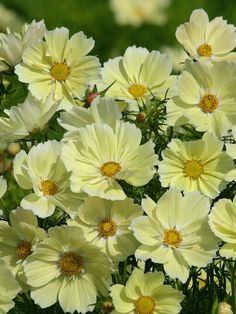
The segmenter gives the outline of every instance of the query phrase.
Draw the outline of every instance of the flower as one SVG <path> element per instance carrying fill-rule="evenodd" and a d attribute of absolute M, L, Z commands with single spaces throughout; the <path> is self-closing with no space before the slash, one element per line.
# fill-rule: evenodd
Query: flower
<path fill-rule="evenodd" d="M 35 302 L 42 308 L 52 305 L 58 301 L 64 312 L 74 313 L 76 310 L 80 313 L 85 313 L 93 310 L 98 293 L 106 294 L 110 281 L 111 264 L 105 254 L 101 252 L 98 248 L 85 241 L 79 228 L 64 226 L 62 227 L 56 227 L 48 229 L 49 238 L 40 243 L 32 254 L 28 259 L 25 268 L 25 272 L 27 279 L 27 283 L 32 286 L 31 296 Z"/>
<path fill-rule="evenodd" d="M 120 284 L 115 284 L 110 288 L 111 294 L 110 292 L 115 309 L 112 313 L 115 314 L 125 313 L 134 314 L 157 314 L 161 313 L 176 314 L 180 312 L 181 308 L 180 304 L 184 297 L 182 293 L 168 285 L 163 285 L 164 281 L 164 277 L 163 273 L 159 272 L 152 273 L 150 272 L 144 274 L 142 270 L 135 267 L 125 286 Z"/>
<path fill-rule="evenodd" d="M 22 61 L 22 56 L 23 52 L 26 48 L 34 46 L 36 43 L 44 37 L 44 33 L 46 29 L 45 25 L 43 20 L 38 22 L 37 23 L 34 19 L 31 24 L 25 24 L 22 28 L 21 33 L 12 33 L 8 30 L 8 34 L 1 34 L 0 39 L 0 72 L 7 71 L 11 68 L 13 68 Z"/>
<path fill-rule="evenodd" d="M 236 217 L 236 197 L 234 197 L 233 202 L 228 199 L 221 199 L 215 203 L 209 215 L 209 223 L 210 227 L 216 236 L 226 243 L 220 248 L 219 252 L 221 256 L 228 258 L 236 258 L 236 237 L 235 239 L 236 233 L 235 229 Z"/>
<path fill-rule="evenodd" d="M 20 290 L 20 286 L 19 285 L 8 268 L 7 267 L 6 263 L 2 260 L 0 260 L 0 279 L 1 277 L 0 286 L 0 313 L 3 314 L 7 313 L 10 309 L 14 307 L 14 302 L 12 301 L 16 296 Z"/>
<path fill-rule="evenodd" d="M 18 207 L 16 210 L 12 210 L 9 215 L 10 225 L 5 221 L 0 221 L 0 255 L 2 259 L 6 261 L 8 267 L 16 278 L 20 283 L 24 289 L 27 289 L 24 276 L 23 269 L 26 260 L 28 256 L 32 253 L 35 248 L 37 243 L 41 241 L 47 237 L 46 233 L 43 229 L 38 227 L 38 224 L 36 216 L 33 213 Z"/>
<path fill-rule="evenodd" d="M 146 260 L 150 258 L 153 262 L 162 264 L 166 273 L 172 278 L 177 278 L 183 283 L 187 281 L 189 274 L 190 266 L 203 267 L 207 266 L 215 255 L 218 248 L 216 239 L 208 226 L 208 213 L 210 209 L 210 204 L 209 199 L 201 195 L 197 192 L 189 193 L 184 196 L 177 190 L 169 189 L 156 203 L 148 197 L 142 200 L 142 206 L 147 215 L 136 218 L 132 221 L 131 226 L 135 236 L 141 244 L 135 253 L 136 258 Z"/>
<path fill-rule="evenodd" d="M 21 202 L 21 205 L 24 209 L 31 210 L 38 216 L 44 218 L 53 214 L 56 206 L 57 206 L 65 211 L 72 217 L 76 216 L 79 208 L 82 203 L 83 195 L 71 192 L 69 179 L 70 175 L 67 171 L 60 157 L 62 145 L 55 140 L 42 143 L 32 147 L 28 155 L 24 151 L 20 151 L 16 156 L 13 163 L 14 171 L 14 175 L 19 185 L 23 189 L 33 189 L 33 193 L 26 195 Z"/>
<path fill-rule="evenodd" d="M 141 215 L 142 215 L 142 209 L 138 204 L 134 204 L 133 199 L 128 198 L 122 201 L 112 201 L 106 200 L 96 197 L 88 197 L 80 209 L 79 216 L 66 222 L 70 225 L 76 226 L 82 229 L 85 239 L 89 242 L 101 248 L 103 252 L 107 254 L 107 256 L 113 260 L 124 260 L 128 256 L 134 253 L 138 245 L 138 243 L 134 237 L 132 232 L 129 228 L 132 219 Z"/>
<path fill-rule="evenodd" d="M 20 81 L 29 84 L 28 88 L 33 95 L 39 100 L 43 100 L 52 93 L 55 100 L 62 100 L 61 109 L 71 109 L 75 102 L 74 98 L 82 98 L 86 89 L 91 79 L 95 79 L 99 77 L 99 61 L 96 57 L 87 55 L 94 45 L 94 40 L 85 36 L 83 32 L 79 32 L 75 34 L 69 39 L 69 29 L 62 27 L 54 30 L 45 32 L 45 38 L 46 42 L 41 41 L 32 47 L 25 50 L 22 57 L 23 63 L 16 66 L 15 72 L 18 76 Z"/>
<path fill-rule="evenodd" d="M 185 61 L 185 60 L 189 58 L 185 50 L 178 46 L 163 46 L 160 50 L 164 53 L 171 59 L 172 63 L 172 67 L 174 72 L 182 72 L 183 65 Z"/>
<path fill-rule="evenodd" d="M 164 187 L 175 187 L 185 193 L 194 191 L 198 191 L 212 199 L 216 197 L 226 186 L 225 175 L 228 171 L 234 168 L 233 160 L 226 153 L 222 151 L 223 143 L 215 138 L 214 136 L 208 133 L 205 133 L 202 139 L 196 141 L 182 142 L 178 139 L 174 139 L 169 143 L 168 148 L 162 151 L 162 156 L 163 160 L 159 162 L 158 172 L 160 176 L 161 185 Z"/>
<path fill-rule="evenodd" d="M 99 88 L 104 89 L 110 86 L 106 92 L 107 96 L 127 101 L 128 103 L 132 105 L 131 109 L 138 110 L 137 103 L 141 106 L 143 106 L 143 102 L 153 97 L 153 95 L 160 99 L 164 98 L 167 91 L 175 82 L 175 77 L 169 77 L 172 69 L 171 61 L 167 56 L 156 51 L 149 52 L 146 48 L 133 46 L 127 48 L 123 57 L 117 57 L 105 63 L 101 71 L 103 86 Z"/>
<path fill-rule="evenodd" d="M 3 176 L 0 176 L 0 197 L 1 199 L 6 192 L 7 190 L 7 183 L 5 179 L 4 180 Z"/>
<path fill-rule="evenodd" d="M 190 17 L 190 21 L 179 26 L 176 31 L 176 37 L 178 41 L 182 44 L 185 50 L 190 54 L 192 58 L 202 61 L 211 61 L 230 60 L 235 61 L 236 55 L 234 52 L 230 52 L 236 47 L 236 39 L 235 26 L 227 23 L 222 17 L 217 17 L 210 21 L 206 12 L 202 9 L 198 9 L 193 11 Z"/>
<path fill-rule="evenodd" d="M 58 121 L 60 125 L 68 131 L 65 133 L 64 138 L 65 141 L 76 139 L 78 136 L 78 128 L 84 127 L 87 125 L 94 123 L 105 123 L 114 128 L 117 120 L 120 120 L 122 116 L 118 106 L 116 102 L 112 99 L 107 98 L 103 98 L 98 96 L 92 101 L 92 106 L 88 108 L 78 107 L 74 106 L 71 110 L 66 112 L 62 112 Z"/>
<path fill-rule="evenodd" d="M 62 150 L 62 158 L 68 171 L 72 171 L 71 182 L 71 187 L 72 191 L 77 192 L 83 191 L 92 196 L 98 196 L 106 199 L 115 200 L 122 200 L 127 197 L 117 180 L 123 180 L 132 185 L 137 186 L 142 186 L 150 181 L 155 172 L 154 164 L 157 164 L 157 155 L 154 154 L 154 145 L 151 140 L 140 146 L 141 138 L 141 131 L 133 124 L 117 121 L 114 129 L 106 124 L 92 124 L 78 130 L 78 140 L 69 142 L 65 144 Z"/>
<path fill-rule="evenodd" d="M 206 64 L 187 61 L 183 72 L 180 76 L 177 85 L 177 92 L 178 96 L 173 97 L 167 104 L 167 123 L 170 125 L 186 124 L 186 121 L 180 120 L 184 117 L 187 122 L 195 126 L 197 131 L 203 132 L 207 131 L 219 137 L 227 135 L 229 129 L 236 124 L 236 114 L 235 110 L 236 92 L 234 87 L 236 83 L 236 64 L 234 63 L 223 61 L 210 66 Z"/>
<path fill-rule="evenodd" d="M 233 314 L 232 308 L 231 305 L 225 302 L 221 302 L 218 304 L 217 313 L 218 314 Z"/>
<path fill-rule="evenodd" d="M 0 136 L 2 136 L 9 141 L 13 141 L 24 138 L 33 134 L 46 128 L 47 124 L 57 110 L 59 105 L 58 101 L 53 103 L 50 98 L 45 102 L 39 101 L 30 95 L 28 95 L 24 102 L 24 103 L 13 106 L 8 110 L 6 108 L 4 111 L 6 116 L 0 118 Z"/>
<path fill-rule="evenodd" d="M 139 27 L 144 23 L 154 24 L 158 25 L 162 25 L 166 23 L 167 17 L 164 11 L 170 4 L 170 0 L 148 0 L 144 2 L 140 0 L 110 0 L 110 6 L 115 16 L 116 22 L 120 25 L 127 25 L 129 24 L 135 27 Z"/>

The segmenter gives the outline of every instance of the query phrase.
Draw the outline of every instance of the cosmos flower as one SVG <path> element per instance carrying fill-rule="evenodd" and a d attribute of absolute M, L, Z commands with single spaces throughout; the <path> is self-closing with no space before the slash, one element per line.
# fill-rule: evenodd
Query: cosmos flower
<path fill-rule="evenodd" d="M 64 312 L 74 313 L 75 310 L 81 313 L 86 313 L 93 310 L 95 305 L 97 296 L 100 294 L 105 295 L 110 284 L 111 265 L 105 254 L 101 252 L 98 248 L 85 241 L 79 228 L 65 226 L 50 228 L 48 231 L 49 238 L 44 240 L 35 250 L 27 260 L 25 268 L 25 272 L 27 279 L 27 283 L 32 286 L 31 297 L 42 309 L 52 305 L 58 301 Z"/>
<path fill-rule="evenodd" d="M 15 72 L 18 76 L 20 81 L 29 84 L 28 89 L 38 100 L 43 100 L 51 94 L 55 100 L 62 100 L 61 105 L 61 109 L 71 109 L 73 104 L 75 104 L 75 98 L 82 98 L 91 80 L 99 77 L 99 69 L 100 65 L 99 61 L 95 56 L 86 56 L 94 46 L 94 40 L 91 38 L 87 38 L 83 32 L 79 32 L 75 34 L 69 39 L 69 29 L 62 27 L 54 30 L 45 32 L 45 42 L 41 41 L 33 46 L 25 50 L 22 56 L 23 62 L 16 66 Z"/>
<path fill-rule="evenodd" d="M 197 9 L 192 12 L 190 17 L 190 21 L 179 26 L 176 31 L 176 37 L 178 41 L 182 44 L 184 48 L 191 56 L 193 58 L 202 62 L 207 62 L 211 61 L 215 62 L 223 60 L 229 60 L 236 61 L 236 53 L 231 51 L 236 47 L 236 37 L 235 26 L 227 23 L 228 22 L 221 17 L 217 17 L 210 21 L 206 12 L 202 9 Z"/>
<path fill-rule="evenodd" d="M 159 314 L 176 314 L 180 312 L 181 308 L 180 304 L 184 297 L 182 293 L 168 285 L 164 285 L 164 277 L 163 273 L 159 272 L 152 273 L 148 272 L 144 274 L 142 270 L 135 268 L 127 281 L 125 286 L 120 284 L 116 284 L 111 287 L 111 294 L 110 292 L 115 309 L 112 314 Z"/>
<path fill-rule="evenodd" d="M 141 131 L 135 125 L 121 121 L 117 121 L 115 128 L 111 128 L 108 124 L 92 124 L 78 130 L 78 141 L 70 141 L 64 145 L 62 152 L 62 158 L 68 171 L 72 171 L 71 182 L 71 190 L 75 192 L 83 191 L 92 196 L 98 196 L 106 199 L 115 200 L 124 200 L 126 196 L 121 186 L 116 180 L 123 180 L 134 186 L 140 186 L 144 185 L 150 181 L 156 171 L 154 167 L 157 163 L 157 156 L 154 152 L 154 145 L 151 140 L 144 144 L 140 145 L 141 139 Z"/>
<path fill-rule="evenodd" d="M 210 208 L 210 203 L 208 198 L 203 196 L 197 192 L 189 193 L 184 196 L 177 190 L 169 189 L 156 203 L 148 197 L 142 200 L 142 206 L 147 215 L 136 218 L 132 221 L 131 226 L 135 236 L 141 244 L 138 248 L 135 253 L 136 258 L 144 260 L 150 259 L 155 263 L 163 264 L 165 272 L 172 278 L 177 278 L 183 283 L 187 281 L 191 266 L 204 267 L 211 262 L 218 248 L 217 239 L 211 231 L 208 222 L 208 215 Z"/>

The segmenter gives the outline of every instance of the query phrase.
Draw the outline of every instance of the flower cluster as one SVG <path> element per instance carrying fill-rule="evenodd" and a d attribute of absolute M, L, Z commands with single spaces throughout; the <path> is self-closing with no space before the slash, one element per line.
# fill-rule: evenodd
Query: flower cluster
<path fill-rule="evenodd" d="M 234 287 L 236 248 L 236 198 L 235 194 L 236 124 L 236 59 L 233 50 L 236 46 L 236 29 L 219 16 L 210 22 L 205 10 L 193 10 L 190 21 L 177 27 L 176 38 L 188 54 L 183 54 L 184 64 L 179 67 L 180 75 L 173 75 L 172 61 L 166 54 L 136 46 L 128 47 L 123 55 L 107 61 L 101 66 L 98 58 L 89 54 L 95 43 L 81 31 L 70 37 L 68 28 L 63 27 L 48 31 L 43 21 L 24 26 L 20 34 L 10 32 L 0 37 L 0 72 L 6 80 L 11 75 L 26 92 L 23 100 L 16 105 L 0 109 L 0 134 L 8 141 L 18 141 L 22 147 L 13 159 L 13 175 L 21 196 L 18 208 L 4 208 L 0 221 L 0 313 L 7 313 L 14 305 L 13 300 L 19 292 L 26 295 L 42 308 L 52 307 L 58 302 L 63 312 L 130 314 L 178 314 L 186 305 L 187 292 L 205 271 L 206 279 L 214 281 L 213 267 L 230 275 Z M 146 7 L 141 0 L 132 23 L 137 26 L 146 18 Z M 220 310 L 228 300 L 231 292 L 222 296 L 222 290 L 217 305 Z M 0 198 L 7 190 L 6 180 L 0 176 Z M 118 20 L 125 24 L 125 16 L 118 16 Z M 118 1 L 111 1 L 113 9 Z M 211 280 L 208 270 L 211 266 Z"/>

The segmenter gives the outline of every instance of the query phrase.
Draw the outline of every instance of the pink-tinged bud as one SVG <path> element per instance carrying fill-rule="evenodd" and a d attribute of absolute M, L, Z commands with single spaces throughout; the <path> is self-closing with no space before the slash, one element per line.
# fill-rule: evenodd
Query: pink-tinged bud
<path fill-rule="evenodd" d="M 87 96 L 85 101 L 86 103 L 86 105 L 90 106 L 92 102 L 96 97 L 100 95 L 99 93 L 95 92 L 90 92 Z"/>
<path fill-rule="evenodd" d="M 228 303 L 224 302 L 220 302 L 218 306 L 218 312 L 216 313 L 221 314 L 233 314 L 232 308 L 231 307 Z"/>
<path fill-rule="evenodd" d="M 143 112 L 139 112 L 136 118 L 137 121 L 143 123 L 144 122 L 146 118 L 146 114 Z"/>

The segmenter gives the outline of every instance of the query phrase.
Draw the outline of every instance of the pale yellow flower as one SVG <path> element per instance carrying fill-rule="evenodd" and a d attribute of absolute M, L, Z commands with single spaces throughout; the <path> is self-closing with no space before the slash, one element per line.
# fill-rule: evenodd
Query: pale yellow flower
<path fill-rule="evenodd" d="M 221 199 L 215 203 L 209 215 L 209 224 L 214 234 L 226 243 L 220 248 L 219 252 L 221 256 L 228 258 L 236 258 L 236 233 L 235 229 L 236 219 L 236 198 L 235 196 L 233 202 L 228 199 Z"/>
<path fill-rule="evenodd" d="M 61 154 L 62 144 L 54 140 L 33 146 L 27 155 L 23 150 L 18 153 L 15 158 L 13 163 L 14 171 L 14 175 L 19 185 L 23 189 L 33 189 L 33 192 L 25 196 L 21 201 L 21 205 L 24 209 L 31 210 L 38 216 L 44 218 L 53 214 L 56 206 L 57 206 L 67 212 L 71 217 L 75 217 L 81 204 L 82 204 L 84 195 L 73 193 L 70 189 L 70 179 L 69 181 L 70 174 L 66 169 L 60 157 Z"/>
<path fill-rule="evenodd" d="M 164 10 L 170 5 L 170 0 L 148 0 L 144 1 L 140 0 L 110 0 L 110 6 L 115 16 L 116 22 L 120 25 L 127 25 L 129 24 L 135 27 L 138 27 L 145 23 L 161 25 L 165 24 L 167 20 L 167 15 Z"/>
<path fill-rule="evenodd" d="M 98 196 L 106 199 L 115 200 L 124 200 L 126 196 L 118 180 L 123 180 L 132 185 L 136 186 L 140 186 L 144 185 L 150 181 L 156 171 L 154 165 L 157 165 L 157 156 L 154 152 L 154 145 L 151 140 L 144 144 L 140 145 L 141 141 L 141 131 L 134 124 L 126 123 L 122 121 L 117 121 L 114 129 L 106 124 L 94 124 L 88 125 L 84 128 L 78 129 L 78 141 L 69 141 L 65 144 L 62 150 L 62 158 L 68 171 L 72 171 L 71 182 L 71 190 L 75 192 L 83 191 L 91 196 Z"/>
<path fill-rule="evenodd" d="M 173 97 L 167 104 L 167 124 L 174 126 L 189 123 L 195 126 L 196 130 L 202 132 L 208 131 L 220 138 L 221 137 L 228 134 L 228 132 L 236 122 L 236 113 L 235 109 L 236 95 L 235 84 L 236 86 L 236 63 L 222 61 L 210 66 L 206 64 L 197 62 L 192 62 L 188 60 L 185 65 L 183 73 L 180 76 L 177 83 L 177 96 Z"/>
<path fill-rule="evenodd" d="M 54 30 L 45 32 L 45 42 L 41 41 L 32 47 L 25 50 L 22 55 L 23 63 L 16 66 L 15 72 L 18 76 L 20 81 L 29 84 L 28 89 L 38 100 L 44 100 L 47 96 L 52 95 L 55 100 L 62 100 L 61 104 L 61 108 L 70 109 L 75 102 L 75 98 L 83 98 L 85 90 L 87 89 L 91 79 L 95 79 L 99 77 L 99 71 L 100 63 L 96 56 L 86 56 L 94 46 L 94 40 L 85 36 L 83 32 L 79 32 L 75 34 L 69 39 L 69 29 L 62 27 Z"/>
<path fill-rule="evenodd" d="M 8 267 L 16 278 L 20 283 L 24 289 L 28 289 L 25 284 L 25 280 L 23 270 L 24 265 L 27 258 L 33 251 L 38 243 L 47 237 L 47 233 L 43 229 L 38 227 L 37 217 L 32 212 L 19 208 L 15 209 L 17 210 L 12 210 L 9 215 L 10 225 L 5 221 L 0 221 L 0 255 L 3 260 L 7 263 Z"/>
<path fill-rule="evenodd" d="M 204 267 L 208 265 L 216 254 L 218 247 L 216 238 L 209 228 L 208 221 L 208 213 L 210 209 L 210 203 L 208 198 L 203 196 L 197 192 L 189 193 L 184 196 L 177 190 L 170 189 L 156 203 L 148 197 L 142 201 L 142 206 L 147 215 L 136 218 L 131 223 L 132 229 L 136 238 L 141 244 L 135 253 L 136 258 L 146 260 L 150 259 L 155 263 L 163 264 L 165 272 L 172 278 L 177 278 L 183 283 L 187 281 L 191 266 Z"/>
<path fill-rule="evenodd" d="M 226 186 L 225 174 L 230 170 L 234 168 L 234 164 L 232 158 L 227 155 L 226 152 L 222 151 L 223 147 L 223 143 L 209 133 L 205 133 L 201 140 L 184 142 L 178 139 L 172 139 L 167 148 L 162 151 L 162 161 L 159 162 L 158 172 L 160 176 L 160 182 L 163 187 L 175 187 L 185 193 L 194 191 L 198 191 L 210 198 L 215 198 Z"/>
<path fill-rule="evenodd" d="M 236 61 L 236 53 L 231 51 L 236 47 L 236 37 L 235 26 L 227 23 L 228 22 L 221 17 L 217 17 L 210 21 L 206 12 L 202 9 L 197 9 L 192 12 L 190 17 L 190 21 L 183 24 L 178 27 L 176 31 L 176 36 L 177 40 L 181 43 L 186 51 L 190 54 L 192 58 L 202 61 L 209 61 L 232 60 Z"/>
<path fill-rule="evenodd" d="M 14 307 L 14 302 L 12 301 L 16 296 L 20 290 L 20 286 L 19 285 L 8 268 L 7 267 L 6 263 L 4 261 L 0 260 L 0 279 L 1 277 L 0 284 L 0 314 L 4 314 L 8 313 L 9 310 Z"/>
<path fill-rule="evenodd" d="M 181 310 L 181 303 L 184 297 L 182 293 L 168 285 L 164 285 L 164 277 L 163 273 L 159 272 L 154 273 L 150 272 L 144 274 L 142 270 L 135 268 L 127 281 L 125 286 L 120 284 L 116 284 L 111 287 L 111 295 L 113 304 L 115 309 L 111 314 L 161 314 L 159 313 L 178 314 Z"/>
<path fill-rule="evenodd" d="M 128 198 L 122 201 L 112 201 L 106 200 L 96 197 L 88 197 L 79 210 L 79 216 L 72 220 L 67 221 L 68 225 L 76 226 L 82 229 L 85 239 L 89 242 L 101 248 L 102 251 L 107 254 L 108 257 L 115 261 L 125 260 L 127 256 L 134 254 L 138 244 L 137 240 L 133 237 L 133 232 L 129 229 L 132 219 L 141 215 L 142 215 L 142 209 L 138 204 L 134 204 L 133 199 Z"/>
<path fill-rule="evenodd" d="M 97 247 L 85 241 L 79 228 L 75 227 L 63 226 L 48 229 L 49 238 L 40 243 L 32 254 L 27 260 L 25 268 L 25 272 L 27 279 L 27 283 L 32 286 L 31 297 L 41 308 L 45 308 L 54 304 L 58 301 L 64 312 L 74 313 L 75 310 L 81 313 L 85 313 L 93 311 L 96 303 L 97 296 L 101 294 L 106 295 L 109 286 L 111 282 L 111 264 L 105 254 L 100 251 Z"/>
<path fill-rule="evenodd" d="M 44 37 L 44 33 L 46 29 L 45 25 L 43 20 L 38 22 L 37 23 L 34 19 L 31 24 L 25 24 L 22 28 L 21 33 L 13 33 L 8 30 L 7 34 L 0 33 L 0 71 L 7 71 L 14 68 L 18 64 L 22 61 L 22 55 L 25 49 L 34 45 L 40 40 Z"/>

